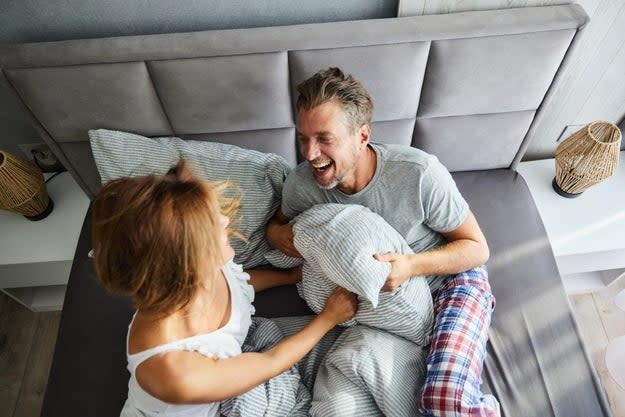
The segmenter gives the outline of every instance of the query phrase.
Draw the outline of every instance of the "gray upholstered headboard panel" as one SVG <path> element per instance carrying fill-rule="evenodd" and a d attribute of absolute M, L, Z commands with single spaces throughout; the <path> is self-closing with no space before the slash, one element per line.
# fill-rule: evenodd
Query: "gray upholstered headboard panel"
<path fill-rule="evenodd" d="M 50 144 L 88 194 L 93 195 L 100 183 L 88 143 L 87 130 L 94 128 L 120 129 L 150 136 L 175 135 L 190 139 L 224 141 L 284 155 L 294 165 L 296 161 L 293 102 L 295 85 L 319 69 L 336 65 L 360 78 L 370 90 L 375 101 L 373 141 L 411 144 L 437 155 L 451 171 L 477 170 L 515 167 L 531 138 L 531 127 L 576 34 L 589 18 L 577 4 L 363 21 L 84 40 L 0 46 L 2 81 L 10 86 L 28 108 L 45 141 Z"/>

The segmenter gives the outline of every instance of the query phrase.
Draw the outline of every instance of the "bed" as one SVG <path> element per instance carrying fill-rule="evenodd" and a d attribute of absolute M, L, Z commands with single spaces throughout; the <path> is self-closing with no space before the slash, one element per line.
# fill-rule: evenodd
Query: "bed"
<path fill-rule="evenodd" d="M 103 128 L 136 133 L 147 137 L 174 136 L 187 140 L 220 142 L 282 155 L 292 168 L 299 161 L 294 131 L 294 86 L 318 70 L 336 65 L 360 79 L 371 90 L 375 105 L 372 141 L 410 145 L 435 154 L 451 172 L 482 227 L 492 251 L 488 266 L 497 305 L 490 333 L 483 389 L 498 396 L 505 417 L 610 416 L 605 396 L 587 355 L 568 302 L 545 231 L 525 182 L 515 170 L 558 83 L 588 17 L 578 4 L 412 17 L 274 27 L 64 41 L 0 46 L 1 83 L 19 98 L 45 142 L 49 144 L 88 196 L 93 198 L 101 182 L 87 135 L 89 129 Z M 71 270 L 42 417 L 117 416 L 126 397 L 128 376 L 125 366 L 124 338 L 133 308 L 127 299 L 109 294 L 98 284 L 90 258 L 90 213 L 87 213 Z M 255 304 L 258 316 L 279 317 L 311 313 L 292 287 L 281 287 L 258 294 Z"/>

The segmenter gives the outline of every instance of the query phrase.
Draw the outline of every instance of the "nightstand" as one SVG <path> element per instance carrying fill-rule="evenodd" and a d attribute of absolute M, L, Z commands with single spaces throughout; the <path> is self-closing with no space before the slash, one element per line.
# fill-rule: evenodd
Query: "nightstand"
<path fill-rule="evenodd" d="M 34 311 L 62 310 L 66 286 L 81 229 L 90 201 L 68 172 L 63 172 L 49 180 L 47 187 L 48 193 L 54 202 L 54 210 L 48 217 L 40 221 L 31 221 L 18 214 L 0 209 L 0 289 L 10 297 Z"/>
<path fill-rule="evenodd" d="M 517 170 L 523 177 L 528 185 L 544 224 L 566 289 L 569 294 L 592 291 L 604 287 L 625 273 L 625 151 L 621 151 L 618 169 L 615 175 L 590 188 L 578 197 L 569 199 L 558 195 L 553 189 L 551 184 L 555 174 L 555 164 L 553 159 L 523 162 L 519 164 Z"/>

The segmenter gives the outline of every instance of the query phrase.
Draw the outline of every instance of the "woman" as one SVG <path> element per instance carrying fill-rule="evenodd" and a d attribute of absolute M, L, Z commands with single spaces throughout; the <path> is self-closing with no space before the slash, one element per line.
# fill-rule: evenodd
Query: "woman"
<path fill-rule="evenodd" d="M 241 347 L 251 323 L 253 292 L 276 286 L 298 282 L 301 278 L 301 270 L 279 271 L 249 271 L 249 275 L 233 262 L 234 251 L 229 243 L 228 223 L 238 206 L 238 199 L 224 197 L 225 184 L 212 184 L 195 177 L 183 160 L 165 175 L 118 179 L 105 184 L 94 201 L 93 222 L 93 245 L 96 272 L 104 286 L 112 291 L 131 296 L 137 310 L 129 327 L 127 342 L 128 368 L 130 372 L 129 394 L 121 416 L 147 415 L 151 416 L 182 415 L 217 416 L 220 401 L 234 397 L 285 371 L 306 355 L 323 336 L 337 324 L 354 316 L 357 304 L 355 296 L 340 288 L 329 298 L 323 311 L 304 328 L 263 353 L 241 353 Z"/>

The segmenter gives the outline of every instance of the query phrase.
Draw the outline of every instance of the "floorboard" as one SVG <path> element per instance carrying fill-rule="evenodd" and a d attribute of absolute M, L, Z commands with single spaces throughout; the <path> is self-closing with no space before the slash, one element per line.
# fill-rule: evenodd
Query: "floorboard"
<path fill-rule="evenodd" d="M 40 413 L 53 355 L 56 338 L 61 315 L 60 312 L 52 312 L 48 313 L 38 313 L 37 327 L 33 338 L 32 345 L 28 359 L 28 365 L 25 371 L 13 417 L 27 417 L 38 416 Z"/>
<path fill-rule="evenodd" d="M 12 417 L 17 406 L 17 402 L 28 363 L 28 359 L 37 325 L 37 315 L 2 293 L 0 320 L 0 405 L 0 416 Z"/>
<path fill-rule="evenodd" d="M 618 385 L 608 372 L 605 361 L 605 351 L 608 344 L 614 338 L 625 335 L 625 312 L 619 309 L 614 302 L 614 296 L 625 287 L 625 277 L 621 277 L 605 289 L 591 293 L 575 295 L 570 295 L 571 304 L 583 339 L 595 368 L 603 386 L 614 417 L 625 417 L 625 390 Z"/>

